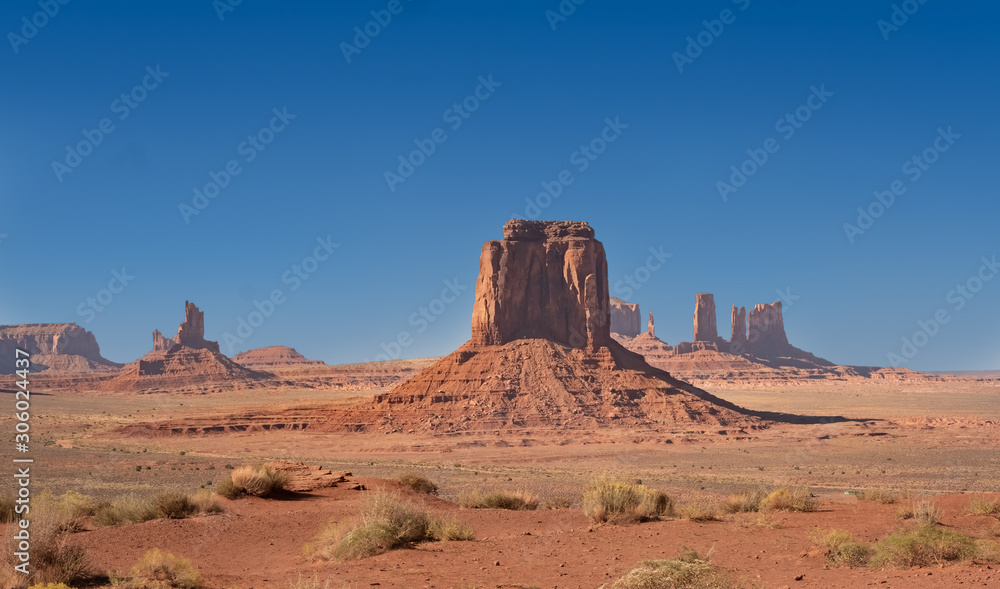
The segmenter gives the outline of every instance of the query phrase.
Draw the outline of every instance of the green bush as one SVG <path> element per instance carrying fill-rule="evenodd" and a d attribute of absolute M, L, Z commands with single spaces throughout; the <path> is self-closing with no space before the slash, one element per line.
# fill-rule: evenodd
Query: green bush
<path fill-rule="evenodd" d="M 834 529 L 814 538 L 814 542 L 828 549 L 827 560 L 835 565 L 853 567 L 866 565 L 871 557 L 872 549 L 855 541 L 849 532 Z"/>
<path fill-rule="evenodd" d="M 901 567 L 924 566 L 952 561 L 967 560 L 976 555 L 977 547 L 973 539 L 958 533 L 925 524 L 914 530 L 898 532 L 875 544 L 871 564 L 881 567 Z"/>
<path fill-rule="evenodd" d="M 582 500 L 584 514 L 597 522 L 620 521 L 642 521 L 672 514 L 673 504 L 667 495 L 652 488 L 636 483 L 604 477 L 600 477 L 591 482 L 584 490 Z"/>

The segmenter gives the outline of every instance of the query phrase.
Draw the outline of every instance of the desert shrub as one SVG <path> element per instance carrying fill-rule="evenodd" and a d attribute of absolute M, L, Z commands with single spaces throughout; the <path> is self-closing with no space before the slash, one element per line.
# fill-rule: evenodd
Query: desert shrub
<path fill-rule="evenodd" d="M 449 520 L 436 519 L 432 521 L 429 530 L 429 534 L 433 539 L 441 541 L 470 541 L 474 539 L 474 531 L 469 525 L 458 521 L 456 517 Z"/>
<path fill-rule="evenodd" d="M 691 521 L 703 522 L 708 521 L 720 521 L 719 510 L 717 506 L 706 500 L 702 499 L 698 499 L 693 501 L 680 503 L 674 510 L 675 514 L 679 517 Z"/>
<path fill-rule="evenodd" d="M 87 578 L 90 574 L 89 562 L 85 549 L 68 541 L 71 535 L 64 529 L 65 518 L 58 510 L 52 509 L 36 510 L 33 505 L 30 515 L 31 549 L 31 574 L 26 578 L 22 573 L 14 573 L 13 567 L 19 563 L 13 553 L 17 551 L 13 533 L 9 534 L 6 544 L 3 548 L 1 577 L 7 576 L 3 580 L 4 586 L 25 586 L 24 584 L 72 583 Z"/>
<path fill-rule="evenodd" d="M 72 532 L 79 531 L 83 528 L 86 518 L 94 515 L 98 506 L 92 498 L 72 490 L 58 496 L 46 490 L 32 500 L 32 512 L 44 512 L 55 518 L 60 530 Z"/>
<path fill-rule="evenodd" d="M 53 583 L 41 583 L 30 586 L 29 589 L 72 589 L 64 583 Z"/>
<path fill-rule="evenodd" d="M 871 557 L 872 549 L 855 541 L 849 532 L 834 529 L 824 533 L 819 533 L 812 539 L 815 543 L 828 549 L 827 560 L 831 563 L 838 566 L 865 566 Z"/>
<path fill-rule="evenodd" d="M 896 504 L 902 499 L 901 494 L 894 491 L 889 490 L 879 487 L 857 493 L 857 499 L 882 504 Z"/>
<path fill-rule="evenodd" d="M 399 475 L 398 480 L 399 482 L 417 492 L 433 495 L 437 495 L 439 489 L 437 485 L 425 477 L 413 472 L 409 472 Z"/>
<path fill-rule="evenodd" d="M 748 516 L 741 519 L 735 520 L 741 525 L 745 527 L 762 527 L 772 529 L 779 529 L 783 527 L 783 523 L 773 516 L 772 512 L 755 512 Z"/>
<path fill-rule="evenodd" d="M 575 500 L 569 497 L 551 497 L 543 501 L 540 506 L 543 509 L 549 510 L 560 509 L 568 509 L 572 507 Z"/>
<path fill-rule="evenodd" d="M 603 477 L 594 480 L 584 490 L 582 500 L 584 514 L 596 522 L 619 521 L 643 521 L 671 514 L 673 510 L 673 503 L 667 495 L 645 485 Z"/>
<path fill-rule="evenodd" d="M 115 574 L 111 575 L 111 585 L 117 589 L 194 589 L 200 585 L 200 575 L 187 559 L 178 557 L 155 548 L 146 553 L 129 572 L 128 576 L 122 577 Z"/>
<path fill-rule="evenodd" d="M 720 509 L 725 513 L 747 513 L 760 511 L 761 503 L 765 500 L 768 495 L 767 491 L 759 487 L 744 490 L 730 495 L 721 504 Z"/>
<path fill-rule="evenodd" d="M 160 493 L 152 499 L 155 509 L 157 518 L 182 519 L 194 514 L 198 508 L 191 500 L 187 494 L 176 491 L 169 490 Z"/>
<path fill-rule="evenodd" d="M 913 519 L 920 524 L 925 525 L 933 525 L 939 523 L 942 513 L 931 501 L 922 500 L 906 505 L 900 506 L 896 511 L 896 516 L 901 519 Z"/>
<path fill-rule="evenodd" d="M 289 482 L 288 473 L 275 469 L 272 465 L 264 465 L 245 465 L 233 470 L 230 481 L 232 488 L 224 481 L 220 488 L 225 486 L 225 494 L 220 490 L 220 494 L 229 498 L 235 498 L 241 495 L 247 495 L 261 497 L 269 497 L 283 490 Z"/>
<path fill-rule="evenodd" d="M 361 516 L 357 519 L 329 523 L 304 550 L 308 557 L 325 560 L 350 560 L 368 557 L 420 542 L 438 539 L 465 540 L 473 538 L 471 529 L 457 522 L 437 522 L 424 510 L 415 507 L 397 494 L 379 490 L 366 498 Z"/>
<path fill-rule="evenodd" d="M 778 511 L 811 512 L 816 511 L 818 504 L 807 487 L 797 487 L 793 488 L 783 487 L 769 494 L 760 502 L 760 511 Z"/>
<path fill-rule="evenodd" d="M 198 513 L 211 514 L 223 513 L 225 511 L 214 494 L 210 491 L 206 490 L 201 490 L 193 496 L 190 499 L 196 508 Z"/>
<path fill-rule="evenodd" d="M 870 561 L 872 565 L 882 567 L 901 567 L 924 566 L 932 564 L 940 564 L 947 561 L 967 560 L 976 555 L 977 547 L 973 539 L 961 534 L 926 524 L 913 530 L 897 532 L 874 545 L 874 553 Z"/>
<path fill-rule="evenodd" d="M 150 497 L 141 498 L 134 494 L 128 494 L 98 508 L 94 516 L 94 524 L 101 526 L 109 526 L 144 522 L 157 518 L 157 507 Z"/>
<path fill-rule="evenodd" d="M 976 547 L 976 553 L 975 558 L 978 560 L 995 563 L 1000 563 L 1000 543 L 990 540 L 983 539 L 975 541 Z"/>
<path fill-rule="evenodd" d="M 317 573 L 311 577 L 303 578 L 300 572 L 297 581 L 290 583 L 290 589 L 331 589 L 331 579 L 327 578 L 325 581 L 321 581 Z"/>
<path fill-rule="evenodd" d="M 612 584 L 611 589 L 739 589 L 750 586 L 719 569 L 693 550 L 686 549 L 679 557 L 669 560 L 661 560 L 645 561 Z"/>
<path fill-rule="evenodd" d="M 471 491 L 465 490 L 459 494 L 459 503 L 462 507 L 471 508 L 503 509 L 514 510 L 536 510 L 541 502 L 538 497 L 528 491 L 507 491 L 503 490 L 479 491 Z"/>
<path fill-rule="evenodd" d="M 243 490 L 234 484 L 231 478 L 226 478 L 217 485 L 215 489 L 217 494 L 231 500 L 237 499 L 241 494 Z"/>
<path fill-rule="evenodd" d="M 971 515 L 988 516 L 1000 514 L 1000 501 L 990 499 L 984 496 L 973 496 L 970 500 L 969 504 L 966 509 L 966 514 Z"/>

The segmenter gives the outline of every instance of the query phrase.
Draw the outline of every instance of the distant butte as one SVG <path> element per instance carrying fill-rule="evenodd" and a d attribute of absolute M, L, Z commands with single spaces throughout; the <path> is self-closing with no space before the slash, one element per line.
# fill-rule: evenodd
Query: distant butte
<path fill-rule="evenodd" d="M 177 334 L 171 339 L 167 339 L 156 329 L 153 333 L 153 350 L 140 359 L 125 366 L 119 375 L 101 384 L 101 389 L 122 392 L 143 392 L 193 389 L 201 392 L 239 388 L 253 388 L 274 379 L 270 373 L 250 369 L 236 363 L 221 353 L 217 342 L 204 339 L 205 320 L 203 312 L 193 303 L 186 301 L 184 320 L 179 326 Z"/>
<path fill-rule="evenodd" d="M 108 360 L 103 357 L 94 334 L 74 323 L 38 323 L 40 324 L 0 325 L 0 359 L 4 360 L 0 366 L 0 373 L 13 373 L 15 366 L 15 352 L 18 348 L 31 354 L 32 371 L 43 371 L 47 373 L 112 373 L 118 371 L 122 365 Z"/>
<path fill-rule="evenodd" d="M 716 385 L 739 386 L 752 382 L 800 381 L 870 379 L 901 380 L 940 380 L 936 377 L 899 368 L 840 366 L 791 345 L 785 332 L 781 301 L 756 305 L 747 313 L 746 308 L 733 305 L 731 309 L 731 338 L 727 341 L 718 336 L 714 296 L 709 293 L 697 293 L 693 325 L 693 340 L 670 346 L 654 336 L 651 322 L 648 331 L 635 337 L 614 334 L 615 339 L 628 349 L 642 355 L 650 364 L 692 381 L 701 382 L 709 381 Z"/>

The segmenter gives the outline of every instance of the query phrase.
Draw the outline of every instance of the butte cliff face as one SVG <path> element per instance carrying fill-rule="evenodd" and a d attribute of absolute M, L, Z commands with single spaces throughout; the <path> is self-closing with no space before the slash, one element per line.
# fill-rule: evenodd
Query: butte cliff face
<path fill-rule="evenodd" d="M 745 307 L 736 308 L 735 303 L 732 307 L 731 318 L 731 324 L 732 324 L 730 341 L 734 343 L 739 342 L 746 343 L 747 339 L 747 320 Z"/>
<path fill-rule="evenodd" d="M 546 339 L 574 348 L 599 347 L 610 342 L 610 298 L 608 292 L 607 265 L 603 245 L 595 239 L 593 230 L 587 223 L 564 221 L 553 222 L 512 220 L 504 225 L 504 239 L 483 243 L 473 311 L 471 345 L 501 345 L 518 339 L 533 338 Z"/>
<path fill-rule="evenodd" d="M 628 303 L 614 297 L 610 297 L 610 331 L 625 337 L 633 337 L 638 336 L 641 332 L 641 316 L 639 305 L 635 303 Z"/>
<path fill-rule="evenodd" d="M 645 363 L 642 357 L 625 349 L 610 337 L 607 265 L 603 247 L 587 223 L 562 221 L 550 222 L 512 220 L 504 226 L 504 239 L 483 244 L 472 322 L 472 338 L 463 346 L 388 393 L 341 415 L 323 427 L 357 430 L 458 432 L 487 430 L 512 432 L 541 427 L 548 431 L 609 429 L 624 432 L 632 428 L 649 428 L 658 433 L 710 426 L 759 427 L 760 421 L 736 407 Z"/>
<path fill-rule="evenodd" d="M 0 373 L 12 373 L 15 365 L 13 359 L 17 349 L 24 350 L 31 354 L 32 370 L 63 373 L 116 372 L 122 365 L 110 361 L 102 357 L 94 334 L 73 323 L 51 323 L 45 324 L 0 325 L 0 358 L 12 358 L 0 367 Z"/>
<path fill-rule="evenodd" d="M 716 319 L 716 309 L 713 295 L 709 293 L 698 293 L 696 296 L 696 306 L 694 314 L 694 341 L 713 342 L 719 340 Z"/>
<path fill-rule="evenodd" d="M 153 350 L 140 359 L 125 366 L 119 375 L 101 385 L 101 389 L 122 392 L 149 392 L 154 391 L 205 392 L 236 388 L 251 388 L 265 381 L 272 380 L 273 375 L 249 369 L 236 363 L 221 353 L 218 342 L 204 340 L 205 321 L 203 312 L 193 303 L 186 301 L 184 321 L 180 324 L 177 334 L 171 339 L 166 338 L 156 329 L 153 333 Z"/>

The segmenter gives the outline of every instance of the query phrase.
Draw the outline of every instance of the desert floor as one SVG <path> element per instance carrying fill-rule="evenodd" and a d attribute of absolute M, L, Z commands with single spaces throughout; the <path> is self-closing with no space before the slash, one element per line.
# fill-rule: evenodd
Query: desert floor
<path fill-rule="evenodd" d="M 851 421 L 804 425 L 782 424 L 741 436 L 711 432 L 675 436 L 669 444 L 648 442 L 644 432 L 487 432 L 460 435 L 336 434 L 289 430 L 152 437 L 137 435 L 123 426 L 266 409 L 346 404 L 380 391 L 279 389 L 176 396 L 167 394 L 127 395 L 70 390 L 39 391 L 32 396 L 32 453 L 36 488 L 60 492 L 71 489 L 102 499 L 174 488 L 190 492 L 212 487 L 228 476 L 228 467 L 277 459 L 294 460 L 350 472 L 369 489 L 399 487 L 391 479 L 405 471 L 417 471 L 442 488 L 438 498 L 401 491 L 434 512 L 456 517 L 476 530 L 475 542 L 434 542 L 348 563 L 313 562 L 301 550 L 327 522 L 358 514 L 365 491 L 326 489 L 287 500 L 223 500 L 225 514 L 87 530 L 72 535 L 72 541 L 87 547 L 96 572 L 125 571 L 148 549 L 158 547 L 192 560 L 207 587 L 289 587 L 301 579 L 330 580 L 330 587 L 598 587 L 617 578 L 645 559 L 673 557 L 685 546 L 709 554 L 715 564 L 763 587 L 925 587 L 1000 586 L 1000 566 L 970 563 L 909 570 L 830 567 L 810 536 L 815 530 L 844 529 L 870 544 L 907 525 L 895 516 L 896 506 L 860 501 L 848 491 L 882 487 L 929 499 L 944 511 L 943 525 L 978 538 L 999 539 L 1000 521 L 994 517 L 963 515 L 971 494 L 1000 492 L 1000 382 L 973 380 L 947 383 L 822 384 L 714 388 L 709 382 L 698 385 L 746 408 L 804 415 L 849 417 Z M 636 479 L 667 492 L 678 504 L 709 503 L 749 486 L 807 485 L 822 501 L 815 513 L 776 513 L 763 525 L 748 516 L 723 516 L 723 521 L 695 522 L 678 519 L 630 525 L 593 525 L 579 508 L 579 494 L 588 481 L 602 473 Z M 544 499 L 566 498 L 572 508 L 530 511 L 466 510 L 454 504 L 461 490 L 494 488 L 531 491 Z"/>

